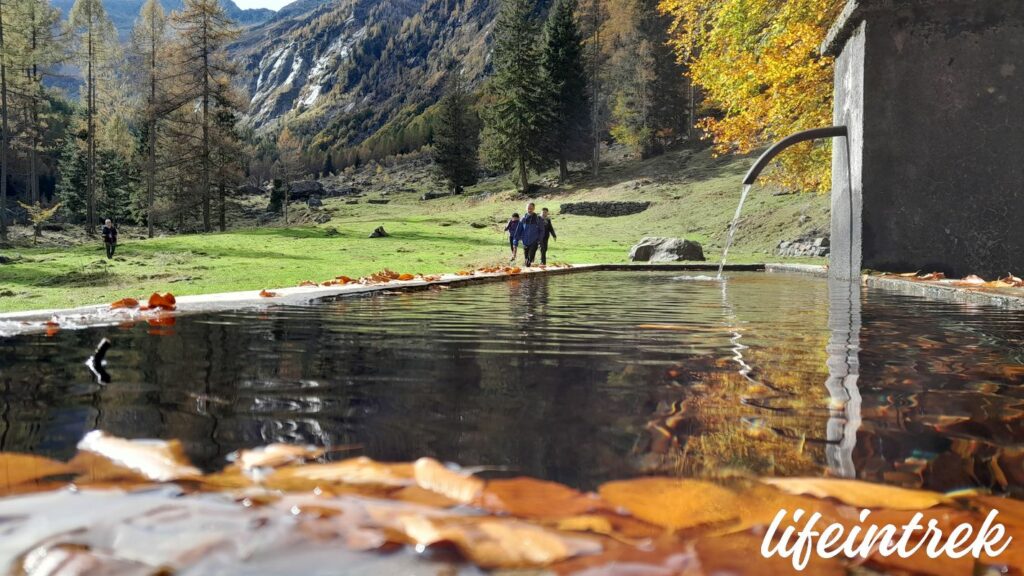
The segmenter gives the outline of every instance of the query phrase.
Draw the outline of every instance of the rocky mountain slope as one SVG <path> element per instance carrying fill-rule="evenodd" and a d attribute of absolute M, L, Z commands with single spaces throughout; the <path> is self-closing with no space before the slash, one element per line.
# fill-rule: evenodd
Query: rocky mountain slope
<path fill-rule="evenodd" d="M 440 95 L 448 70 L 459 69 L 474 83 L 487 72 L 489 35 L 497 10 L 497 0 L 301 0 L 283 9 L 271 19 L 248 30 L 231 48 L 245 70 L 241 81 L 250 98 L 249 119 L 256 128 L 272 126 L 286 116 L 292 129 L 322 149 L 356 145 L 386 127 L 405 126 L 421 115 Z"/>
<path fill-rule="evenodd" d="M 103 0 L 103 4 L 120 37 L 127 39 L 146 0 Z M 242 9 L 232 0 L 220 0 L 228 15 L 243 26 L 250 26 L 264 21 L 275 15 L 274 11 L 266 9 Z M 74 5 L 74 0 L 53 0 L 52 4 L 66 16 Z M 162 5 L 166 11 L 180 10 L 184 4 L 184 0 L 161 0 Z"/>

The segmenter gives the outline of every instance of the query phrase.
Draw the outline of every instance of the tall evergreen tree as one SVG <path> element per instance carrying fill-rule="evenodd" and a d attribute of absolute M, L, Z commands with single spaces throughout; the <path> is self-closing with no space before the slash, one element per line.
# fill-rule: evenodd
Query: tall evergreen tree
<path fill-rule="evenodd" d="M 75 42 L 74 50 L 77 63 L 84 70 L 87 146 L 86 219 L 87 234 L 95 234 L 96 222 L 96 177 L 97 155 L 97 133 L 96 120 L 98 105 L 98 82 L 104 75 L 103 67 L 108 64 L 116 49 L 116 32 L 103 7 L 101 0 L 76 0 L 68 18 L 69 31 Z"/>
<path fill-rule="evenodd" d="M 325 154 L 324 160 L 321 169 L 321 177 L 333 176 L 336 172 L 331 152 L 328 150 Z"/>
<path fill-rule="evenodd" d="M 155 216 L 154 211 L 156 192 L 156 183 L 158 179 L 157 152 L 159 133 L 159 124 L 165 114 L 166 103 L 165 80 L 161 71 L 161 60 L 166 56 L 165 52 L 169 41 L 167 20 L 159 0 L 147 0 L 141 11 L 132 33 L 131 46 L 132 57 L 137 72 L 136 83 L 144 97 L 142 115 L 144 119 L 147 140 L 145 148 L 146 154 L 145 178 L 146 182 L 146 219 L 148 227 L 148 235 L 151 239 L 154 234 Z"/>
<path fill-rule="evenodd" d="M 484 116 L 484 151 L 489 162 L 499 168 L 513 171 L 517 185 L 524 191 L 529 189 L 528 169 L 544 169 L 548 164 L 542 150 L 544 127 L 550 116 L 546 107 L 548 94 L 540 67 L 541 62 L 537 27 L 533 17 L 533 2 L 529 0 L 503 0 L 495 26 L 493 55 L 494 75 L 489 86 L 489 105 Z"/>
<path fill-rule="evenodd" d="M 27 185 L 30 203 L 36 204 L 40 203 L 40 180 L 41 156 L 46 150 L 46 138 L 51 119 L 50 108 L 50 99 L 43 85 L 43 75 L 63 59 L 63 51 L 55 33 L 61 14 L 45 0 L 14 0 L 10 5 L 8 19 L 13 23 L 12 32 L 7 38 L 8 65 L 18 79 L 14 105 L 21 109 L 22 124 L 18 130 L 20 155 L 27 160 Z"/>
<path fill-rule="evenodd" d="M 668 45 L 668 29 L 670 22 L 657 11 L 657 0 L 607 0 L 610 13 L 608 42 L 612 81 L 611 98 L 612 135 L 619 141 L 632 147 L 639 156 L 644 158 L 661 153 L 663 140 L 684 133 L 686 128 L 686 98 L 683 77 L 684 69 L 677 63 Z"/>
<path fill-rule="evenodd" d="M 575 18 L 577 0 L 557 0 L 550 12 L 544 31 L 544 47 L 542 55 L 542 67 L 546 77 L 545 84 L 549 89 L 551 120 L 546 129 L 546 146 L 558 159 L 560 180 L 564 182 L 568 175 L 568 161 L 585 161 L 592 153 L 591 133 L 592 129 L 587 79 L 584 68 L 582 38 Z"/>
<path fill-rule="evenodd" d="M 239 31 L 218 0 L 185 0 L 185 6 L 183 10 L 172 15 L 173 24 L 180 34 L 180 62 L 187 80 L 183 96 L 198 104 L 200 130 L 199 145 L 199 190 L 202 200 L 203 231 L 211 231 L 211 213 L 213 170 L 214 105 L 217 98 L 226 98 L 234 68 L 225 54 L 226 45 L 239 35 Z"/>
<path fill-rule="evenodd" d="M 471 107 L 470 96 L 461 75 L 458 71 L 452 71 L 444 97 L 440 100 L 440 111 L 434 133 L 434 160 L 442 176 L 449 184 L 453 193 L 460 194 L 464 187 L 475 184 L 478 178 L 479 124 L 476 116 Z"/>
<path fill-rule="evenodd" d="M 9 103 L 7 77 L 9 48 L 5 38 L 9 35 L 7 14 L 10 8 L 6 6 L 7 0 L 0 0 L 0 111 L 2 135 L 0 142 L 0 239 L 7 240 L 7 201 L 8 179 L 8 151 L 10 139 Z"/>

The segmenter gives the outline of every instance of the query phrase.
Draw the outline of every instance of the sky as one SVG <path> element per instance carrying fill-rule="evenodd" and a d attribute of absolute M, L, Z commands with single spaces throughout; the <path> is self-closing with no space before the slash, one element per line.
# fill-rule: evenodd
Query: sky
<path fill-rule="evenodd" d="M 244 9 L 263 8 L 268 8 L 276 11 L 294 0 L 234 0 L 239 7 Z"/>

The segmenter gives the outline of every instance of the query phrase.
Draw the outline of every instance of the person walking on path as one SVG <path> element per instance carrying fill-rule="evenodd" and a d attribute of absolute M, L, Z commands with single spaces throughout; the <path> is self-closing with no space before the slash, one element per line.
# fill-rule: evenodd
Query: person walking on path
<path fill-rule="evenodd" d="M 517 253 L 517 246 L 515 240 L 515 236 L 519 225 L 520 219 L 519 213 L 513 213 L 511 218 L 507 224 L 504 230 L 508 235 L 511 252 L 511 258 L 510 263 L 514 263 Z"/>
<path fill-rule="evenodd" d="M 113 258 L 116 247 L 118 234 L 117 230 L 113 225 L 111 219 L 106 219 L 102 228 L 103 241 L 105 245 L 107 258 L 109 259 Z"/>
<path fill-rule="evenodd" d="M 527 204 L 526 214 L 520 221 L 515 236 L 515 243 L 523 243 L 524 249 L 525 267 L 531 267 L 536 257 L 537 252 L 545 227 L 545 223 L 542 217 L 535 212 L 535 203 L 531 202 Z"/>
<path fill-rule="evenodd" d="M 549 238 L 553 238 L 557 240 L 557 236 L 551 220 L 548 208 L 542 208 L 542 218 L 544 221 L 544 230 L 540 242 L 540 247 L 541 261 L 542 265 L 546 265 L 546 254 L 547 254 Z"/>

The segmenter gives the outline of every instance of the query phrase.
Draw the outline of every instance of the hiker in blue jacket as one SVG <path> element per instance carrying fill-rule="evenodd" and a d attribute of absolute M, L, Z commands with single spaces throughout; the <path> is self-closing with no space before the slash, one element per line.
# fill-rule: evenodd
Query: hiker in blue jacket
<path fill-rule="evenodd" d="M 543 237 L 546 227 L 546 222 L 540 215 L 535 212 L 535 204 L 531 202 L 527 204 L 526 215 L 521 219 L 515 235 L 515 243 L 522 243 L 524 247 L 525 267 L 531 267 L 535 259 L 539 245 Z"/>

